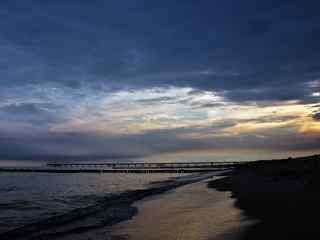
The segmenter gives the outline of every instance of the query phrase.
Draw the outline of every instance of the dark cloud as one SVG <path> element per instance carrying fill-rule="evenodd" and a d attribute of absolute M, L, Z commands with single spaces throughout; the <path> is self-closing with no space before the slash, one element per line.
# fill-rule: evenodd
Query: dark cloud
<path fill-rule="evenodd" d="M 38 124 L 45 125 L 56 122 L 57 122 L 65 117 L 59 114 L 59 108 L 55 104 L 35 103 L 15 103 L 11 104 L 0 106 L 0 114 L 2 121 L 10 121 L 25 122 L 29 122 L 34 124 Z"/>
<path fill-rule="evenodd" d="M 320 121 L 320 112 L 313 114 L 312 117 L 315 121 Z"/>
<path fill-rule="evenodd" d="M 294 120 L 298 118 L 299 118 L 299 116 L 293 115 L 282 116 L 278 116 L 274 115 L 276 116 L 267 116 L 259 118 L 246 120 L 243 121 L 252 122 L 266 123 L 275 122 L 284 122 Z"/>
<path fill-rule="evenodd" d="M 167 103 L 176 102 L 176 98 L 174 97 L 159 97 L 155 98 L 151 98 L 143 99 L 139 99 L 137 102 L 148 104 L 152 104 L 157 103 L 155 104 L 163 103 Z"/>
<path fill-rule="evenodd" d="M 262 1 L 258 4 L 252 0 L 241 1 L 229 0 L 221 2 L 213 1 L 192 1 L 176 2 L 168 1 L 153 3 L 142 0 L 134 3 L 120 4 L 116 1 L 58 1 L 48 4 L 41 1 L 24 2 L 16 1 L 2 1 L 0 14 L 1 22 L 0 40 L 3 59 L 1 63 L 1 81 L 9 85 L 28 83 L 40 84 L 47 81 L 58 82 L 71 87 L 79 87 L 83 81 L 90 83 L 101 82 L 110 86 L 132 88 L 164 85 L 187 86 L 208 90 L 229 90 L 227 96 L 234 100 L 294 100 L 310 101 L 308 89 L 302 84 L 320 78 L 320 51 L 318 43 L 320 39 L 320 19 L 317 10 L 319 6 L 318 1 L 312 0 L 307 2 L 282 0 Z"/>
<path fill-rule="evenodd" d="M 196 107 L 201 108 L 210 108 L 221 107 L 225 105 L 221 103 L 204 103 L 206 104 L 201 104 Z"/>
<path fill-rule="evenodd" d="M 20 114 L 35 114 L 43 112 L 43 111 L 41 108 L 37 107 L 37 105 L 33 103 L 23 103 L 21 104 L 9 104 L 2 107 L 0 107 L 0 111 L 7 112 L 7 113 Z"/>

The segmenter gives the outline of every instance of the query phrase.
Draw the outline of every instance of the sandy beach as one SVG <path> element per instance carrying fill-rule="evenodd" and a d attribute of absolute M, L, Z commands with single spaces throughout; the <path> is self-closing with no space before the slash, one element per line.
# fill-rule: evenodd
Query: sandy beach
<path fill-rule="evenodd" d="M 253 222 L 248 220 L 243 216 L 242 211 L 234 207 L 234 200 L 230 198 L 231 194 L 227 192 L 219 192 L 213 189 L 207 188 L 207 181 L 203 181 L 184 186 L 170 192 L 138 201 L 134 205 L 138 210 L 138 214 L 129 220 L 112 226 L 79 234 L 74 234 L 62 239 L 67 240 L 80 239 L 78 240 L 99 239 L 103 240 L 133 239 L 131 240 L 146 239 L 155 240 L 166 239 L 203 240 L 201 239 L 232 240 L 239 239 L 243 230 Z"/>
<path fill-rule="evenodd" d="M 319 187 L 320 179 L 319 175 L 320 165 L 320 155 L 300 158 L 269 161 L 261 161 L 246 165 L 237 169 L 228 177 L 209 182 L 209 187 L 223 191 L 232 192 L 232 196 L 235 200 L 235 206 L 243 210 L 244 214 L 252 219 L 256 219 L 257 223 L 246 229 L 243 235 L 243 240 L 268 239 L 314 239 L 320 234 L 320 230 L 318 224 L 318 220 L 320 213 L 320 194 Z"/>

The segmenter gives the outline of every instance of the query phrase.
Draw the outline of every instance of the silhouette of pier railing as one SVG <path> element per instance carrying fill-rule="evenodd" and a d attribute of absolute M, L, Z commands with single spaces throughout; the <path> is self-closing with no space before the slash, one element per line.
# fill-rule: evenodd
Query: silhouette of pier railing
<path fill-rule="evenodd" d="M 79 169 L 88 168 L 86 169 L 99 168 L 103 170 L 130 171 L 149 170 L 153 172 L 176 171 L 188 172 L 205 171 L 213 170 L 218 168 L 222 168 L 233 167 L 237 165 L 247 163 L 245 162 L 156 162 L 158 163 L 150 162 L 152 163 L 141 162 L 103 163 L 60 163 L 54 162 L 56 163 L 48 163 L 47 166 L 49 167 L 69 169 Z"/>
<path fill-rule="evenodd" d="M 134 162 L 130 163 L 47 163 L 47 166 L 54 167 L 107 167 L 115 169 L 120 168 L 124 168 L 128 169 L 135 168 L 133 169 L 158 168 L 202 168 L 221 167 L 232 166 L 247 163 L 245 162 L 177 162 L 155 163 L 145 163 Z"/>
<path fill-rule="evenodd" d="M 207 172 L 219 170 L 224 169 L 231 169 L 237 166 L 248 163 L 249 162 L 237 162 L 160 162 L 156 163 L 152 162 L 108 162 L 104 163 L 66 162 L 48 162 L 45 167 L 1 167 L 0 172 L 41 172 L 64 173 L 75 173 L 79 172 L 96 173 L 180 173 L 203 172 Z"/>

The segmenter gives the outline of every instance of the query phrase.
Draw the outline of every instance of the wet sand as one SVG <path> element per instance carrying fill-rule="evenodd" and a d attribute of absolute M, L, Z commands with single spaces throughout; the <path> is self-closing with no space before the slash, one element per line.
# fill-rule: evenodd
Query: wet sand
<path fill-rule="evenodd" d="M 138 208 L 138 213 L 132 219 L 112 226 L 83 233 L 70 235 L 62 239 L 67 240 L 77 239 L 82 240 L 94 239 L 101 240 L 121 240 L 126 239 L 139 240 L 143 239 L 152 240 L 182 239 L 186 240 L 190 239 L 195 240 L 209 239 L 216 240 L 231 240 L 240 239 L 242 233 L 246 227 L 252 224 L 252 222 L 243 217 L 242 211 L 234 207 L 234 200 L 230 198 L 230 192 L 220 192 L 213 189 L 208 189 L 206 180 L 184 186 L 167 193 L 147 198 L 137 202 L 133 205 Z"/>

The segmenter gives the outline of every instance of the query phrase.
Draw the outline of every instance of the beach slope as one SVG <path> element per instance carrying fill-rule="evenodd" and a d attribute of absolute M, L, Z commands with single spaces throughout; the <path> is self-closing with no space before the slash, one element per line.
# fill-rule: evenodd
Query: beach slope
<path fill-rule="evenodd" d="M 256 162 L 240 167 L 229 176 L 218 180 L 211 181 L 208 186 L 221 191 L 231 191 L 232 195 L 235 200 L 235 205 L 244 211 L 247 216 L 258 221 L 256 224 L 248 228 L 244 236 L 245 240 L 261 239 L 314 239 L 314 236 L 319 236 L 320 230 L 318 221 L 320 214 L 320 161 L 319 156 L 313 156 L 304 158 Z"/>

